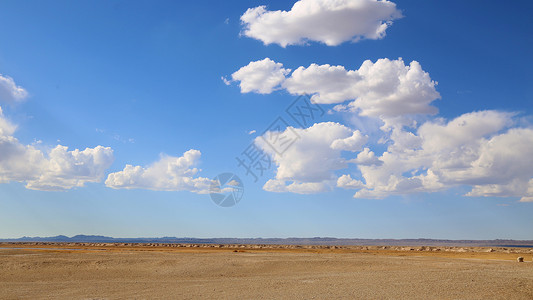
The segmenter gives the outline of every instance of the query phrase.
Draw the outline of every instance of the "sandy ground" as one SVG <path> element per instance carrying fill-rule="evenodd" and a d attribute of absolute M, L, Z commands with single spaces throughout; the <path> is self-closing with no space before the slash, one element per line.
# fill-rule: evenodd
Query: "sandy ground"
<path fill-rule="evenodd" d="M 454 251 L 422 251 L 416 248 L 381 249 L 376 247 L 329 249 L 287 249 L 251 248 L 244 246 L 237 248 L 185 248 L 109 246 L 80 246 L 73 251 L 72 245 L 16 245 L 2 244 L 0 248 L 0 298 L 5 299 L 118 299 L 184 299 L 207 298 L 238 299 L 318 299 L 322 298 L 437 299 L 533 299 L 533 249 L 518 249 L 523 253 L 517 254 L 508 249 L 489 250 L 480 248 Z M 524 257 L 525 263 L 515 262 L 518 256 Z"/>

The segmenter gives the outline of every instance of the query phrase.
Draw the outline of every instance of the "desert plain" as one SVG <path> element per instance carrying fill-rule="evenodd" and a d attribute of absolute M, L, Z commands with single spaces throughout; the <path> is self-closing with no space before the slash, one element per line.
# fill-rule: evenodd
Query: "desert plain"
<path fill-rule="evenodd" d="M 295 246 L 273 245 L 209 245 L 133 244 L 49 243 L 1 243 L 0 248 L 0 299 L 195 299 L 199 298 L 242 299 L 503 299 L 533 299 L 533 248 L 430 247 L 388 246 Z M 517 257 L 523 257 L 525 262 L 517 262 Z"/>

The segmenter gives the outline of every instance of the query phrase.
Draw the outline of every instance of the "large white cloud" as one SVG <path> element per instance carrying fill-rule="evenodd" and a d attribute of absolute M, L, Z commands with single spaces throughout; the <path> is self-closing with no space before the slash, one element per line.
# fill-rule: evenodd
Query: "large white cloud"
<path fill-rule="evenodd" d="M 0 74 L 0 102 L 8 103 L 12 103 L 19 102 L 25 99 L 28 95 L 27 91 L 23 88 L 17 85 L 11 77 Z"/>
<path fill-rule="evenodd" d="M 318 123 L 306 129 L 288 128 L 284 132 L 279 132 L 280 136 L 297 134 L 300 138 L 283 153 L 275 152 L 263 137 L 258 137 L 255 141 L 263 150 L 271 155 L 277 167 L 275 172 L 276 176 L 265 184 L 263 188 L 270 192 L 317 193 L 331 190 L 335 187 L 347 189 L 356 189 L 355 198 L 382 198 L 392 195 L 402 195 L 421 192 L 433 192 L 461 186 L 472 187 L 466 196 L 497 197 L 518 197 L 523 202 L 533 202 L 533 128 L 515 126 L 514 115 L 506 112 L 492 111 L 480 111 L 462 115 L 449 121 L 439 118 L 410 129 L 403 126 L 396 126 L 389 130 L 382 131 L 389 141 L 387 148 L 381 155 L 376 155 L 368 146 L 364 148 L 368 138 L 360 133 L 338 123 L 328 122 Z M 354 164 L 358 170 L 355 179 L 347 173 L 349 164 Z M 342 152 L 355 158 L 344 158 Z"/>
<path fill-rule="evenodd" d="M 335 110 L 352 111 L 364 116 L 380 118 L 387 122 L 398 117 L 421 114 L 436 114 L 439 110 L 430 104 L 441 96 L 435 89 L 436 84 L 424 70 L 417 61 L 413 61 L 407 66 L 401 58 L 396 60 L 380 59 L 375 62 L 367 60 L 357 70 L 347 70 L 342 66 L 320 65 L 312 64 L 308 67 L 298 67 L 288 78 L 289 69 L 282 69 L 282 65 L 267 58 L 261 61 L 252 62 L 233 74 L 233 79 L 240 82 L 242 92 L 258 91 L 262 93 L 269 93 L 282 87 L 292 94 L 300 95 L 305 94 L 312 95 L 312 102 L 320 104 L 336 104 L 351 100 L 350 104 L 337 106 Z M 234 76 L 238 72 L 240 76 Z"/>
<path fill-rule="evenodd" d="M 264 60 L 251 62 L 248 65 L 241 68 L 232 74 L 233 81 L 239 81 L 242 94 L 243 93 L 254 92 L 262 94 L 266 94 L 270 93 L 284 81 L 286 76 L 290 71 L 290 69 L 284 69 L 282 63 L 277 63 L 268 58 L 262 59 Z"/>
<path fill-rule="evenodd" d="M 404 115 L 425 114 L 436 114 L 438 111 L 436 107 L 429 105 L 435 100 L 440 98 L 440 94 L 435 89 L 436 83 L 432 80 L 427 72 L 423 71 L 421 65 L 416 61 L 412 61 L 407 67 L 401 59 L 396 60 L 380 59 L 374 63 L 368 60 L 364 62 L 357 71 L 362 80 L 347 88 L 348 99 L 357 99 L 349 104 L 350 109 L 358 111 L 363 116 L 386 118 L 392 118 Z M 317 103 L 323 96 L 326 100 L 328 95 L 323 95 L 317 90 L 318 96 Z"/>
<path fill-rule="evenodd" d="M 355 131 L 341 124 L 332 122 L 316 123 L 308 128 L 303 129 L 290 127 L 278 133 L 280 137 L 296 134 L 299 138 L 281 154 L 274 150 L 269 141 L 270 132 L 255 139 L 255 143 L 267 153 L 271 155 L 277 167 L 276 172 L 276 178 L 267 182 L 263 188 L 268 191 L 281 192 L 310 193 L 328 191 L 335 183 L 336 177 L 333 171 L 346 168 L 347 164 L 341 155 L 341 150 L 358 150 L 367 139 L 359 131 Z"/>
<path fill-rule="evenodd" d="M 345 136 L 332 139 L 330 135 L 320 133 L 319 128 L 338 129 L 340 124 L 325 126 L 323 122 L 306 129 L 297 129 L 297 133 L 307 136 L 287 152 L 287 157 L 272 153 L 278 166 L 275 177 L 264 186 L 265 190 L 304 193 L 310 193 L 328 190 L 336 183 L 336 187 L 358 189 L 355 198 L 382 198 L 390 195 L 437 191 L 459 186 L 469 186 L 473 189 L 466 196 L 486 196 L 519 197 L 522 202 L 533 202 L 533 159 L 533 128 L 516 128 L 513 113 L 497 111 L 483 111 L 467 113 L 449 121 L 439 118 L 427 119 L 431 115 L 437 113 L 438 109 L 430 104 L 441 97 L 435 88 L 436 84 L 415 60 L 406 66 L 402 59 L 395 60 L 381 59 L 375 62 L 365 61 L 357 70 L 347 70 L 342 66 L 318 65 L 312 64 L 308 67 L 299 67 L 276 86 L 270 87 L 270 91 L 283 88 L 293 94 L 311 94 L 313 102 L 324 104 L 339 104 L 333 109 L 378 120 L 383 124 L 378 131 L 382 136 L 380 142 L 387 143 L 387 149 L 378 156 L 369 145 L 363 149 L 368 139 L 358 132 L 344 131 Z M 345 169 L 347 163 L 354 163 L 361 178 L 353 178 L 343 175 L 337 178 L 335 173 Z M 340 151 L 360 152 L 351 159 L 341 159 Z M 417 115 L 425 115 L 424 119 Z"/>
<path fill-rule="evenodd" d="M 75 187 L 83 187 L 86 182 L 101 182 L 104 177 L 105 172 L 110 166 L 114 159 L 113 154 L 113 150 L 109 147 L 98 146 L 94 148 L 87 148 L 82 151 L 76 149 L 72 151 L 68 151 L 68 147 L 59 145 L 50 151 L 47 158 L 42 163 L 43 167 L 38 177 L 31 180 L 27 180 L 27 188 L 39 190 L 58 190 L 69 189 Z"/>
<path fill-rule="evenodd" d="M 334 46 L 349 41 L 355 42 L 364 39 L 380 39 L 385 36 L 387 28 L 391 25 L 393 20 L 401 17 L 401 13 L 396 7 L 395 3 L 384 0 L 379 1 L 375 0 L 300 0 L 295 3 L 290 11 L 268 11 L 265 5 L 249 9 L 240 17 L 244 27 L 243 34 L 249 37 L 260 40 L 266 45 L 274 43 L 282 46 L 304 44 L 308 41 L 317 41 L 330 46 Z"/>
<path fill-rule="evenodd" d="M 200 171 L 195 167 L 198 163 L 201 156 L 201 152 L 194 149 L 186 151 L 181 157 L 167 156 L 162 156 L 160 160 L 147 167 L 128 165 L 121 171 L 109 174 L 105 182 L 106 186 L 116 189 L 146 189 L 164 191 L 188 191 L 203 194 L 209 193 L 209 188 L 213 180 L 206 178 L 194 176 Z"/>
<path fill-rule="evenodd" d="M 466 113 L 448 122 L 441 118 L 422 124 L 418 130 L 419 135 L 423 141 L 423 148 L 431 152 L 447 152 L 462 146 L 471 144 L 483 137 L 497 132 L 508 126 L 512 125 L 512 114 L 503 112 L 493 111 L 478 111 L 480 112 Z"/>
<path fill-rule="evenodd" d="M 100 182 L 103 178 L 106 170 L 113 161 L 113 150 L 108 147 L 99 146 L 81 151 L 77 149 L 70 151 L 64 146 L 58 145 L 46 153 L 32 145 L 25 145 L 21 143 L 13 136 L 16 127 L 5 119 L 0 108 L 0 183 L 14 182 L 25 182 L 27 188 L 38 190 L 64 190 L 83 186 L 88 182 Z"/>
<path fill-rule="evenodd" d="M 293 94 L 312 94 L 314 102 L 322 104 L 342 103 L 347 100 L 354 100 L 357 96 L 354 90 L 356 84 L 364 80 L 357 70 L 346 70 L 344 66 L 318 65 L 313 63 L 307 68 L 302 66 L 298 67 L 287 80 L 283 83 L 283 87 Z"/>
<path fill-rule="evenodd" d="M 354 195 L 359 198 L 380 198 L 395 194 L 403 194 L 417 192 L 429 192 L 463 185 L 472 186 L 472 191 L 466 194 L 471 196 L 521 197 L 525 203 L 532 195 L 529 189 L 529 183 L 533 177 L 533 162 L 530 158 L 533 154 L 533 128 L 509 128 L 513 123 L 513 115 L 505 112 L 491 111 L 481 111 L 462 115 L 448 122 L 441 119 L 423 124 L 414 133 L 395 128 L 391 134 L 392 145 L 378 158 L 383 164 L 375 165 L 358 165 L 365 183 L 365 187 Z"/>

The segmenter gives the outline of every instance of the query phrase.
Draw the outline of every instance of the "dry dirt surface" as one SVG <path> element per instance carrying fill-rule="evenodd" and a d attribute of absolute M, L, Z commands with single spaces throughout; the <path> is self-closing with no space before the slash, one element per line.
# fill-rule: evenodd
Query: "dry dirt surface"
<path fill-rule="evenodd" d="M 396 247 L 322 247 L 262 246 L 169 246 L 161 245 L 143 246 L 135 245 L 45 244 L 0 244 L 0 298 L 5 299 L 187 299 L 208 298 L 237 299 L 316 299 L 330 298 L 363 299 L 533 299 L 533 249 L 444 248 Z M 515 260 L 520 255 L 526 261 L 520 264 Z"/>

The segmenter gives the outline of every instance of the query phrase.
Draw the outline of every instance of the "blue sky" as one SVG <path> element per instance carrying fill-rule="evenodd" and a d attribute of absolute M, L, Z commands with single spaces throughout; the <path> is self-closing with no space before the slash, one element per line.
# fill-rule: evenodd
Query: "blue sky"
<path fill-rule="evenodd" d="M 528 14 L 533 4 L 523 0 L 507 6 L 491 0 L 480 3 L 464 1 L 345 1 L 345 6 L 328 12 L 328 0 L 307 0 L 298 2 L 276 1 L 188 2 L 162 1 L 1 1 L 0 9 L 0 127 L 0 237 L 94 234 L 122 237 L 155 236 L 222 237 L 302 237 L 323 236 L 365 238 L 533 239 L 533 169 L 532 164 L 533 116 L 533 21 Z M 289 120 L 285 110 L 300 94 L 307 94 L 328 113 L 304 127 L 291 123 L 300 138 L 284 153 L 278 156 L 260 136 L 278 116 Z M 207 193 L 211 179 L 223 172 L 236 173 L 244 183 L 245 193 L 238 205 L 224 209 L 214 204 Z M 256 182 L 235 160 L 253 141 L 272 161 L 272 167 Z"/>

